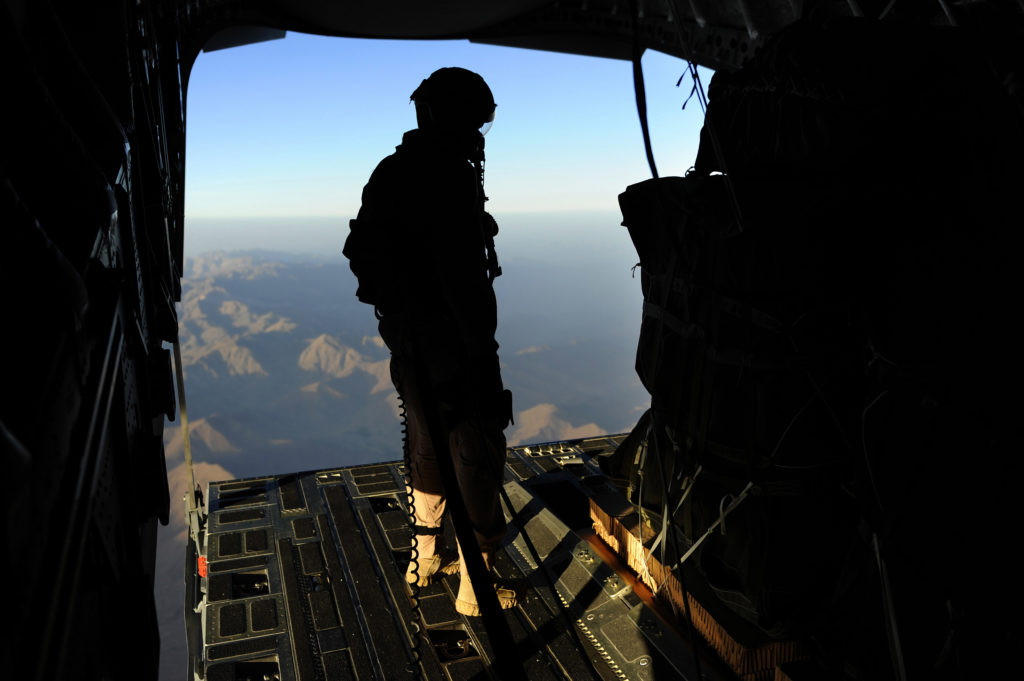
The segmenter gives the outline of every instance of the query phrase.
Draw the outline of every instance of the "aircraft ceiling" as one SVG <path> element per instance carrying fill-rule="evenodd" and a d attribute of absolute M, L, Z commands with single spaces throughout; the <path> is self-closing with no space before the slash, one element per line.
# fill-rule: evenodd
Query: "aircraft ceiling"
<path fill-rule="evenodd" d="M 848 15 L 863 11 L 851 0 L 807 3 L 802 0 L 770 0 L 754 3 L 749 0 L 577 0 L 565 3 L 546 0 L 504 0 L 500 2 L 480 2 L 476 0 L 447 0 L 425 3 L 417 0 L 359 1 L 321 0 L 269 0 L 256 4 L 242 0 L 200 0 L 185 11 L 195 27 L 193 53 L 197 53 L 215 33 L 229 28 L 235 33 L 228 43 L 242 44 L 247 27 L 253 27 L 251 40 L 266 39 L 264 27 L 346 37 L 429 39 L 467 38 L 477 42 L 631 60 L 636 40 L 641 50 L 648 48 L 690 59 L 710 68 L 738 68 L 765 38 L 804 15 L 806 3 Z"/>

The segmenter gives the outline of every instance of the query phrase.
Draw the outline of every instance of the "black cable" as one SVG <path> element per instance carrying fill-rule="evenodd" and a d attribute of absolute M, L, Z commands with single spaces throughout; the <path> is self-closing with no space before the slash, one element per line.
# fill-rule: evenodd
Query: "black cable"
<path fill-rule="evenodd" d="M 698 100 L 705 115 L 705 123 L 712 145 L 716 160 L 724 175 L 732 209 L 737 222 L 738 231 L 743 232 L 743 217 L 736 190 L 731 176 L 728 171 L 719 137 L 715 128 L 713 118 L 707 116 L 708 102 L 704 88 L 700 78 L 697 66 L 693 58 L 693 54 L 686 41 L 682 30 L 681 21 L 682 14 L 678 11 L 677 0 L 670 0 L 675 19 L 674 24 L 680 44 L 683 48 L 688 69 L 696 87 Z"/>
<path fill-rule="evenodd" d="M 633 39 L 632 44 L 632 61 L 634 88 L 637 110 L 643 136 L 646 156 L 653 178 L 657 179 L 659 177 L 654 158 L 648 122 L 644 81 L 641 62 L 642 52 L 639 31 L 639 12 L 637 0 L 630 0 Z"/>
<path fill-rule="evenodd" d="M 423 679 L 421 663 L 422 655 L 420 649 L 423 632 L 420 622 L 421 618 L 419 603 L 419 551 L 416 531 L 417 523 L 415 512 L 415 499 L 413 494 L 411 462 L 407 415 L 407 410 L 403 396 L 399 394 L 398 399 L 405 471 L 404 476 L 408 515 L 412 539 L 410 557 L 411 573 L 415 580 L 410 584 L 412 611 L 412 620 L 410 624 L 412 638 L 410 663 L 407 668 L 414 680 Z"/>

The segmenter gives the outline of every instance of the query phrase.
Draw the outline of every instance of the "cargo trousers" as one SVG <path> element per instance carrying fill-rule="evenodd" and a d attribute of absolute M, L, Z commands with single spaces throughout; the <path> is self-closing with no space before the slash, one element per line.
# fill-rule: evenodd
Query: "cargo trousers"
<path fill-rule="evenodd" d="M 505 534 L 506 526 L 499 500 L 506 454 L 506 441 L 503 431 L 508 419 L 495 413 L 493 407 L 502 388 L 497 352 L 489 349 L 470 356 L 452 340 L 451 334 L 433 324 L 416 326 L 406 319 L 385 315 L 380 322 L 381 335 L 392 352 L 390 370 L 392 381 L 406 410 L 406 452 L 415 499 L 416 524 L 428 528 L 440 527 L 445 507 L 445 491 L 437 461 L 437 454 L 426 419 L 424 400 L 431 399 L 447 425 L 449 449 L 459 489 L 477 540 L 485 555 L 497 548 Z M 420 389 L 419 380 L 431 382 L 426 390 Z"/>

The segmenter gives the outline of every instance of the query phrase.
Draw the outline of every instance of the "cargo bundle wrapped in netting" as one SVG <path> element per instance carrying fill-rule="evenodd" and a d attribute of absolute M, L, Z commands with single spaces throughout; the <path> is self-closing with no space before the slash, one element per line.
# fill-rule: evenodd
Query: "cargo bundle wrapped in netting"
<path fill-rule="evenodd" d="M 639 254 L 644 305 L 636 369 L 652 398 L 651 410 L 604 468 L 624 482 L 653 529 L 646 554 L 687 582 L 703 609 L 752 643 L 811 640 L 816 653 L 857 660 L 858 674 L 884 678 L 905 670 L 949 667 L 952 631 L 969 620 L 973 633 L 957 642 L 965 652 L 993 631 L 1001 641 L 1010 625 L 982 588 L 989 577 L 1009 579 L 1003 535 L 1012 516 L 1008 503 L 1017 457 L 1007 456 L 1018 430 L 1014 391 L 1021 375 L 1011 309 L 1016 309 L 1014 198 L 1023 186 L 1020 99 L 1006 79 L 976 33 L 923 28 L 909 36 L 877 22 L 836 19 L 824 27 L 795 24 L 772 39 L 741 71 L 715 74 L 696 164 L 686 176 L 654 179 L 631 186 L 619 197 L 624 221 Z M 984 539 L 962 552 L 951 543 L 967 535 Z M 854 654 L 867 648 L 890 653 L 869 657 Z"/>

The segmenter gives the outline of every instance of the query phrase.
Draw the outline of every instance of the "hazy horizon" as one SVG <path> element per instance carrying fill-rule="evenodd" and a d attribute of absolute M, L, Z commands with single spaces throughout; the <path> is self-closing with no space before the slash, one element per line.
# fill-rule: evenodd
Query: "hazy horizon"
<path fill-rule="evenodd" d="M 354 214 L 322 216 L 185 217 L 184 254 L 187 258 L 214 251 L 258 250 L 343 260 L 341 251 Z M 540 250 L 553 244 L 576 241 L 579 245 L 609 250 L 634 252 L 626 230 L 621 225 L 621 214 L 611 210 L 589 210 L 585 211 L 526 211 L 494 214 L 500 230 L 495 242 L 500 255 L 504 252 L 519 254 Z"/>

